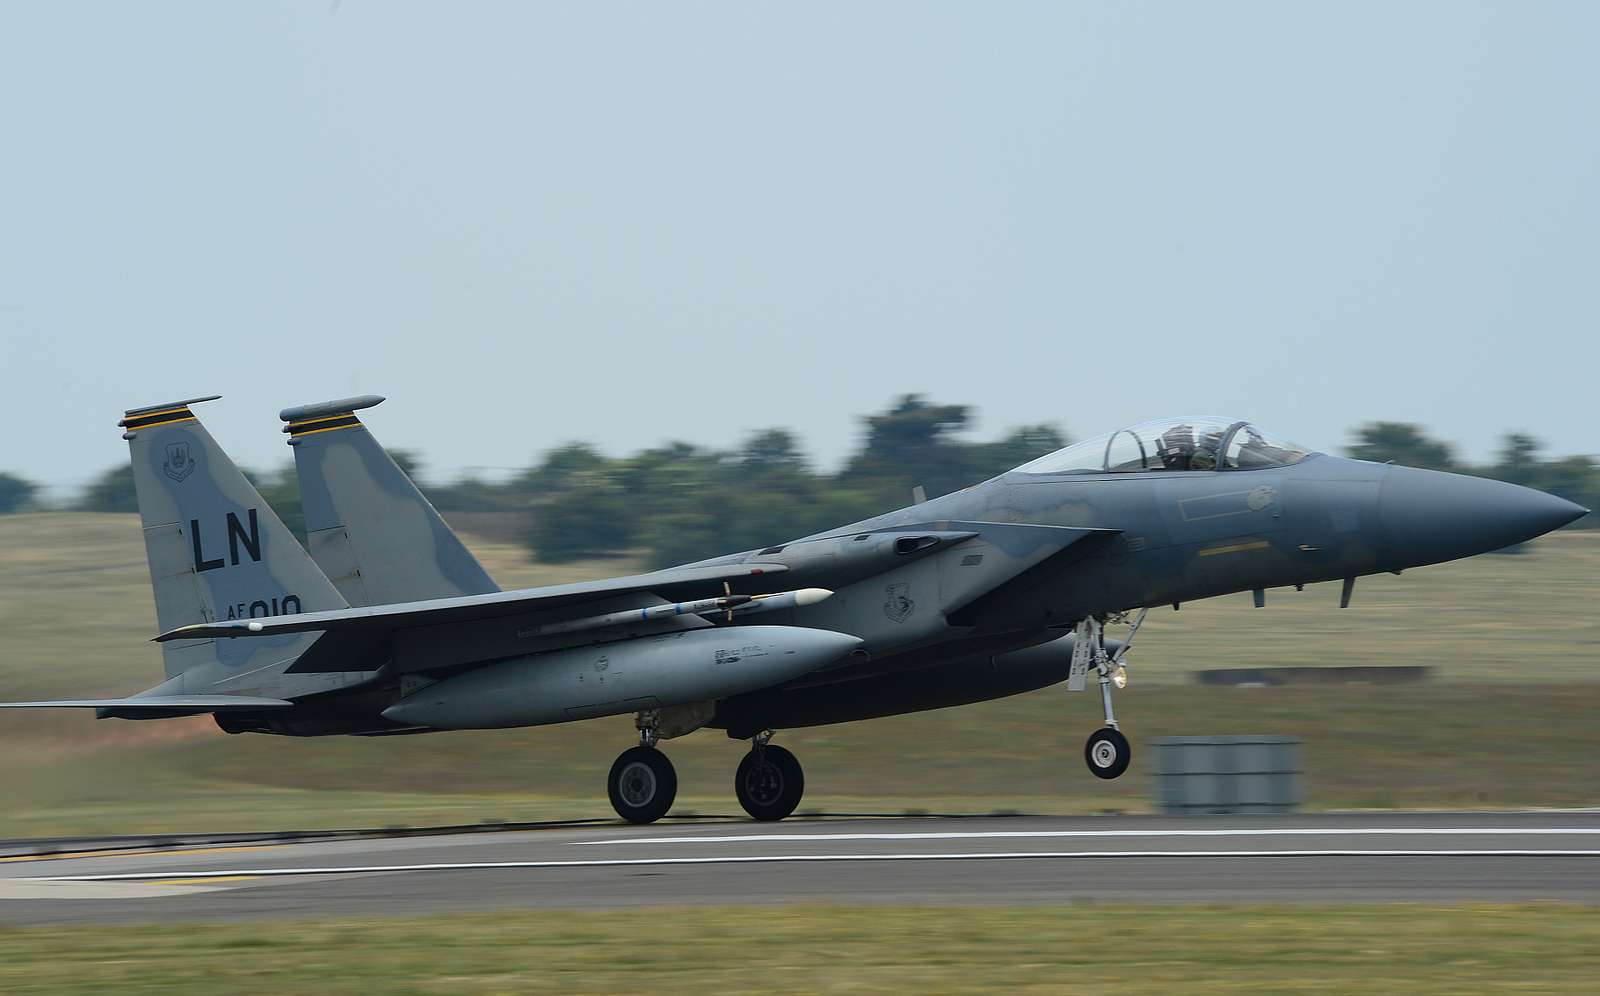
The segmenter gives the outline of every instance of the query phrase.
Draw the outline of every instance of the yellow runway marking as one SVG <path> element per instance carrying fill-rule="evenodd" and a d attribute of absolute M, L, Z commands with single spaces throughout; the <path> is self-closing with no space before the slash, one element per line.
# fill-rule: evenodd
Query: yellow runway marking
<path fill-rule="evenodd" d="M 1270 543 L 1266 540 L 1257 540 L 1255 541 L 1225 546 L 1202 549 L 1198 551 L 1198 556 L 1210 556 L 1270 548 Z"/>
<path fill-rule="evenodd" d="M 150 886 L 173 886 L 208 885 L 220 882 L 232 882 L 252 880 L 259 877 L 252 875 L 237 875 L 206 878 L 180 878 L 144 881 L 139 884 Z"/>
<path fill-rule="evenodd" d="M 187 849 L 172 849 L 75 852 L 0 857 L 0 863 L 6 863 L 97 858 L 162 855 L 181 856 L 258 851 L 273 849 L 282 845 L 250 845 Z"/>

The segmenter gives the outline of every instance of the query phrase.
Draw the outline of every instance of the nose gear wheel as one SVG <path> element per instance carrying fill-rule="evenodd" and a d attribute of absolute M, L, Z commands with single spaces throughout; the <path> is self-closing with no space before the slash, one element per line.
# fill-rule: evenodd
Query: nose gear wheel
<path fill-rule="evenodd" d="M 1090 771 L 1102 779 L 1115 779 L 1126 771 L 1131 761 L 1131 747 L 1126 737 L 1118 730 L 1106 726 L 1090 736 L 1085 747 L 1085 758 Z"/>

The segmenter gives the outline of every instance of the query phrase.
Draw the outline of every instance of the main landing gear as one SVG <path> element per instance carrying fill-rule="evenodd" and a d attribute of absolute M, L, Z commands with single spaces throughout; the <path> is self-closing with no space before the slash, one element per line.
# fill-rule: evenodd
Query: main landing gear
<path fill-rule="evenodd" d="M 623 752 L 613 764 L 608 779 L 608 792 L 612 805 L 619 816 L 632 823 L 647 824 L 658 820 L 668 812 L 675 798 L 677 787 L 676 773 L 669 759 L 653 746 L 640 745 Z"/>
<path fill-rule="evenodd" d="M 1074 650 L 1068 684 L 1069 691 L 1081 691 L 1085 687 L 1088 668 L 1092 665 L 1097 673 L 1106 725 L 1089 736 L 1085 746 L 1085 760 L 1091 773 L 1102 779 L 1116 779 L 1128 769 L 1133 754 L 1127 737 L 1121 733 L 1113 712 L 1112 687 L 1124 688 L 1127 680 L 1123 659 L 1148 610 L 1142 608 L 1133 622 L 1129 633 L 1114 653 L 1107 653 L 1103 622 L 1093 617 L 1080 621 L 1075 631 Z"/>
<path fill-rule="evenodd" d="M 615 811 L 623 819 L 634 824 L 651 824 L 668 813 L 676 797 L 677 777 L 671 762 L 658 748 L 657 714 L 645 711 L 635 721 L 640 734 L 640 744 L 621 753 L 612 766 L 608 779 L 608 795 Z M 735 793 L 743 809 L 758 821 L 779 821 L 794 813 L 804 793 L 804 773 L 796 757 L 783 747 L 770 744 L 772 731 L 765 731 L 752 738 L 752 748 L 739 763 L 735 778 Z"/>
<path fill-rule="evenodd" d="M 803 771 L 796 757 L 783 747 L 769 744 L 772 732 L 766 731 L 752 738 L 752 748 L 739 763 L 735 778 L 735 791 L 740 804 L 750 816 L 759 821 L 780 821 L 792 814 L 801 800 L 804 789 Z"/>
<path fill-rule="evenodd" d="M 677 776 L 669 759 L 656 747 L 659 737 L 656 725 L 658 717 L 654 712 L 642 712 L 635 721 L 640 735 L 640 744 L 623 752 L 613 764 L 608 777 L 608 794 L 614 809 L 623 819 L 636 824 L 652 823 L 666 815 L 675 799 L 677 788 Z"/>

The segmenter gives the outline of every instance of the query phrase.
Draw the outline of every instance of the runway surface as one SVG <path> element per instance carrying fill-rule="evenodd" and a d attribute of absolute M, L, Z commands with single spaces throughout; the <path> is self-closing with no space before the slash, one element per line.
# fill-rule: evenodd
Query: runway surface
<path fill-rule="evenodd" d="M 735 821 L 666 821 L 646 828 L 607 824 L 401 837 L 319 838 L 285 843 L 242 841 L 211 846 L 154 848 L 76 840 L 73 852 L 0 856 L 0 924 L 73 921 L 131 921 L 409 914 L 535 907 L 584 908 L 665 904 L 929 903 L 1490 902 L 1541 900 L 1600 903 L 1600 812 L 1306 815 L 1289 817 L 1066 817 L 824 818 L 765 824 Z"/>

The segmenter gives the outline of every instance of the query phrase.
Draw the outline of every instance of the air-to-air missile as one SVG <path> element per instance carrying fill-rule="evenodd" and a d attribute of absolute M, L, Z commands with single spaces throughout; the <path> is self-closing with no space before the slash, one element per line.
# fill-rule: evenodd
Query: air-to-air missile
<path fill-rule="evenodd" d="M 690 601 L 657 605 L 591 616 L 544 625 L 536 628 L 536 634 L 542 636 L 636 624 L 673 616 L 725 613 L 729 615 L 750 615 L 771 611 L 803 607 L 819 603 L 834 594 L 830 589 L 807 588 L 798 590 L 762 595 L 728 595 Z"/>
<path fill-rule="evenodd" d="M 792 680 L 841 660 L 862 644 L 859 638 L 831 631 L 796 627 L 755 625 L 690 630 L 521 657 L 493 664 L 426 686 L 382 712 L 388 720 L 440 729 L 483 729 L 547 724 L 718 699 Z"/>

